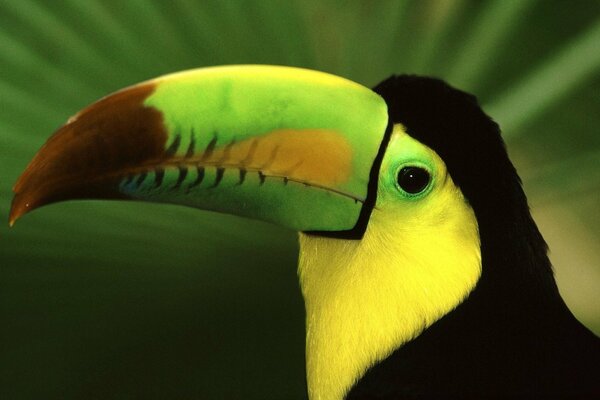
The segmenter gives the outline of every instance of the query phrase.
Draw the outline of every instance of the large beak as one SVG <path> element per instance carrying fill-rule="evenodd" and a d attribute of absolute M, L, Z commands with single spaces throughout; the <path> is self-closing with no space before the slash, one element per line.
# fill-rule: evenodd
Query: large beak
<path fill-rule="evenodd" d="M 130 87 L 102 99 L 75 115 L 51 137 L 35 156 L 14 187 L 15 195 L 9 217 L 11 225 L 24 214 L 43 205 L 70 199 L 129 199 L 180 204 L 269 221 L 300 231 L 349 231 L 356 225 L 368 194 L 370 173 L 383 140 L 388 121 L 387 108 L 383 99 L 369 89 L 347 80 L 320 72 L 284 67 L 260 66 L 233 66 L 201 69 L 169 75 Z"/>

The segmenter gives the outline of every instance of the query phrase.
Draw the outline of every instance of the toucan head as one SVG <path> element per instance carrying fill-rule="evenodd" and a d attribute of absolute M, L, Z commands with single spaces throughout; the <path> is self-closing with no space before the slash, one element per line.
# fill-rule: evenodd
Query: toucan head
<path fill-rule="evenodd" d="M 375 362 L 382 359 L 461 303 L 472 291 L 482 274 L 482 249 L 495 245 L 485 237 L 508 236 L 519 221 L 531 222 L 526 201 L 495 124 L 480 108 L 474 98 L 435 79 L 394 75 L 371 90 L 351 81 L 324 73 L 288 67 L 260 66 L 232 66 L 201 69 L 168 75 L 121 90 L 94 103 L 70 118 L 41 148 L 17 182 L 9 220 L 11 225 L 27 212 L 47 204 L 70 199 L 124 199 L 178 204 L 268 221 L 301 232 L 299 273 L 307 311 L 307 367 L 309 390 L 315 397 L 338 398 Z M 492 253 L 510 259 L 509 249 L 499 245 Z"/>
<path fill-rule="evenodd" d="M 383 82 L 372 91 L 348 80 L 324 73 L 295 68 L 267 66 L 232 66 L 200 69 L 165 76 L 124 89 L 102 99 L 76 114 L 50 138 L 31 162 L 14 187 L 15 196 L 9 218 L 11 225 L 24 214 L 41 206 L 63 200 L 93 198 L 141 200 L 179 204 L 269 221 L 300 231 L 334 236 L 360 238 L 379 195 L 404 204 L 414 204 L 433 190 L 436 179 L 443 178 L 444 160 L 461 160 L 456 164 L 457 175 L 472 177 L 478 173 L 464 158 L 460 148 L 484 145 L 491 138 L 479 136 L 479 143 L 468 145 L 451 130 L 492 131 L 500 142 L 497 126 L 480 111 L 476 101 L 436 80 L 413 77 L 393 77 Z M 421 142 L 395 144 L 401 133 Z M 475 118 L 464 119 L 464 100 L 471 107 Z M 446 149 L 439 157 L 427 148 Z M 459 97 L 460 113 L 451 107 L 458 102 L 452 96 Z"/>
<path fill-rule="evenodd" d="M 11 225 L 24 214 L 44 205 L 71 199 L 126 199 L 179 204 L 269 221 L 303 232 L 357 239 L 362 237 L 373 209 L 414 207 L 436 187 L 436 182 L 445 178 L 445 159 L 460 160 L 456 167 L 460 176 L 473 176 L 477 171 L 452 149 L 466 147 L 451 129 L 474 130 L 466 124 L 482 123 L 496 133 L 498 129 L 486 116 L 463 121 L 464 110 L 454 114 L 449 106 L 443 118 L 431 117 L 432 106 L 444 102 L 451 107 L 454 102 L 446 97 L 460 93 L 435 80 L 412 77 L 392 77 L 371 90 L 345 79 L 319 72 L 289 67 L 259 66 L 231 66 L 200 69 L 168 75 L 121 90 L 92 104 L 69 119 L 38 152 L 14 187 L 15 195 L 9 217 Z M 431 148 L 450 149 L 450 154 L 436 154 Z M 429 143 L 431 138 L 440 141 L 449 143 Z M 473 98 L 472 109 L 480 111 Z"/>

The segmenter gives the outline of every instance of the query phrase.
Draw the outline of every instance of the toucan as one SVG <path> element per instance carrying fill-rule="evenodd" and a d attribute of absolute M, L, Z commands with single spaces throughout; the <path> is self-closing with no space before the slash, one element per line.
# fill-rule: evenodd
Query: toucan
<path fill-rule="evenodd" d="M 203 68 L 167 75 L 126 88 L 97 101 L 70 118 L 39 150 L 15 185 L 9 220 L 11 225 L 24 214 L 43 205 L 71 199 L 124 199 L 178 204 L 272 222 L 299 232 L 299 278 L 306 311 L 306 374 L 309 399 L 397 399 L 427 397 L 472 397 L 543 396 L 590 397 L 600 395 L 600 340 L 576 320 L 559 295 L 543 238 L 533 221 L 519 177 L 509 159 L 497 124 L 483 112 L 475 97 L 434 78 L 395 74 L 371 89 L 340 77 L 305 69 L 277 66 L 246 65 Z"/>

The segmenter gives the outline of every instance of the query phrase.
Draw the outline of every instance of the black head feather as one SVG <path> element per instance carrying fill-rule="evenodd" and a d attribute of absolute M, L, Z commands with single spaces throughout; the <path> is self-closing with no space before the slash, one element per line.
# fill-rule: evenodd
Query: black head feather
<path fill-rule="evenodd" d="M 402 123 L 409 135 L 433 149 L 444 161 L 451 176 L 475 212 L 481 241 L 482 275 L 475 289 L 463 303 L 368 372 L 349 393 L 348 399 L 390 399 L 429 396 L 494 397 L 547 395 L 556 396 L 600 394 L 600 342 L 574 318 L 560 297 L 553 276 L 546 245 L 531 216 L 519 177 L 510 161 L 497 124 L 483 112 L 475 97 L 452 87 L 438 79 L 401 75 L 391 77 L 374 88 L 387 102 L 391 124 Z"/>
<path fill-rule="evenodd" d="M 543 292 L 558 294 L 547 255 L 547 247 L 530 214 L 526 198 L 516 171 L 509 158 L 497 124 L 483 112 L 474 96 L 454 88 L 439 79 L 402 75 L 388 78 L 373 89 L 387 101 L 391 122 L 403 124 L 408 134 L 434 150 L 444 161 L 450 174 L 475 211 L 479 226 L 486 275 L 492 273 L 491 268 L 498 269 L 499 276 L 494 276 L 494 282 L 498 287 L 507 278 L 505 290 L 515 285 L 515 273 L 525 279 L 537 282 L 544 288 Z M 518 270 L 507 270 L 514 265 Z"/>

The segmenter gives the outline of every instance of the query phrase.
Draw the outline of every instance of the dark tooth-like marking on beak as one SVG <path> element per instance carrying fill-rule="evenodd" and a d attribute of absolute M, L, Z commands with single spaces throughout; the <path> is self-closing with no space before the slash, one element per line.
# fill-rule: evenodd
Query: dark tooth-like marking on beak
<path fill-rule="evenodd" d="M 189 158 L 193 156 L 195 149 L 195 137 L 193 129 L 192 129 L 190 137 L 190 143 L 187 150 L 185 157 L 185 158 Z"/>
<path fill-rule="evenodd" d="M 303 162 L 303 160 L 300 160 L 290 167 L 284 170 L 279 172 L 279 176 L 283 176 L 284 182 L 287 185 L 289 178 L 297 168 L 301 167 L 300 166 Z"/>
<path fill-rule="evenodd" d="M 216 168 L 216 176 L 215 181 L 212 186 L 209 187 L 209 189 L 211 189 L 215 188 L 219 185 L 223 178 L 224 174 L 225 168 L 221 167 L 217 167 L 219 168 Z"/>
<path fill-rule="evenodd" d="M 138 177 L 135 182 L 135 187 L 138 188 L 139 188 L 146 178 L 147 176 L 147 172 L 142 172 Z"/>
<path fill-rule="evenodd" d="M 269 159 L 262 165 L 260 169 L 263 170 L 265 170 L 271 166 L 274 162 L 276 158 L 277 153 L 279 149 L 279 145 L 276 145 L 271 151 L 270 156 L 269 154 Z"/>
<path fill-rule="evenodd" d="M 188 190 L 197 186 L 200 185 L 204 178 L 205 174 L 205 172 L 204 167 L 200 166 L 197 166 L 197 176 L 194 182 L 189 185 Z"/>
<path fill-rule="evenodd" d="M 237 184 L 237 185 L 241 185 L 245 181 L 246 173 L 247 175 L 247 170 L 244 168 L 240 168 L 239 171 L 239 181 Z"/>
<path fill-rule="evenodd" d="M 266 176 L 263 172 L 259 170 L 258 173 L 259 178 L 260 182 L 260 185 L 263 185 L 265 182 Z"/>
<path fill-rule="evenodd" d="M 217 136 L 215 135 L 211 141 L 208 144 L 200 159 L 200 161 L 204 161 L 208 159 L 212 154 L 214 151 L 217 141 Z"/>
<path fill-rule="evenodd" d="M 155 174 L 154 187 L 157 188 L 161 186 L 164 178 L 164 169 L 160 167 L 156 167 L 158 168 L 155 168 Z"/>
<path fill-rule="evenodd" d="M 244 159 L 239 163 L 244 166 L 251 164 L 249 163 L 251 163 L 258 145 L 258 140 L 254 139 L 251 143 L 247 154 Z"/>
<path fill-rule="evenodd" d="M 223 164 L 229 159 L 231 151 L 232 146 L 236 143 L 235 139 L 233 140 L 225 146 L 222 157 L 217 161 L 217 165 L 221 165 Z"/>
<path fill-rule="evenodd" d="M 169 158 L 173 157 L 176 153 L 181 143 L 181 135 L 177 133 L 173 141 L 170 146 L 166 149 L 165 154 L 165 158 Z"/>
<path fill-rule="evenodd" d="M 178 169 L 179 169 L 179 173 L 177 181 L 173 187 L 174 190 L 180 188 L 188 173 L 188 168 L 185 166 L 179 166 Z"/>

